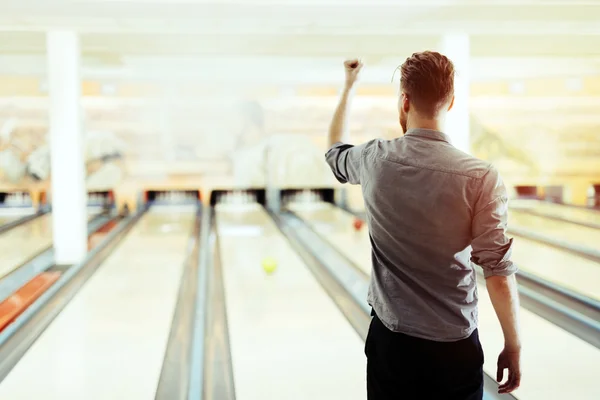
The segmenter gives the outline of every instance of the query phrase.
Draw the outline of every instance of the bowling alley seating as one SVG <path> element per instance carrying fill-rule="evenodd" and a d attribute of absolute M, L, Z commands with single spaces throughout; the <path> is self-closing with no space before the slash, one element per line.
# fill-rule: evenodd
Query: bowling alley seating
<path fill-rule="evenodd" d="M 538 187 L 534 185 L 519 185 L 515 186 L 515 190 L 517 199 L 525 199 L 540 200 L 541 196 Z"/>

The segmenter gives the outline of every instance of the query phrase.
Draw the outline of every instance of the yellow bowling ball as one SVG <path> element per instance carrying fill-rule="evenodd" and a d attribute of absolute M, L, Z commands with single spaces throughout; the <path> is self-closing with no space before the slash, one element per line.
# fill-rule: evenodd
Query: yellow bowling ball
<path fill-rule="evenodd" d="M 267 274 L 271 274 L 275 271 L 277 267 L 277 263 L 276 260 L 270 257 L 268 257 L 263 259 L 262 264 L 263 269 Z"/>

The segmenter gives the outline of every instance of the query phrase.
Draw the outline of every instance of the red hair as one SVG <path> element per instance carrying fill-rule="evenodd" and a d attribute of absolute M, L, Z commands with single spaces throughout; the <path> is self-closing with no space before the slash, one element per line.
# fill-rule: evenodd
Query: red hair
<path fill-rule="evenodd" d="M 409 96 L 409 100 L 420 114 L 432 118 L 436 117 L 442 107 L 450 101 L 454 94 L 454 81 L 455 71 L 453 63 L 445 56 L 437 52 L 427 51 L 412 54 L 400 67 L 401 73 L 401 90 Z"/>

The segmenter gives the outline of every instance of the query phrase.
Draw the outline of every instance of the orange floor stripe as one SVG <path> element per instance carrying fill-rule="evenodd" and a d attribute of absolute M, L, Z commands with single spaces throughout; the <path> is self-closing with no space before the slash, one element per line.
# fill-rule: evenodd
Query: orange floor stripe
<path fill-rule="evenodd" d="M 12 322 L 28 307 L 48 289 L 61 275 L 59 272 L 45 272 L 38 275 L 18 290 L 12 295 L 0 304 L 0 331 L 1 331 Z"/>

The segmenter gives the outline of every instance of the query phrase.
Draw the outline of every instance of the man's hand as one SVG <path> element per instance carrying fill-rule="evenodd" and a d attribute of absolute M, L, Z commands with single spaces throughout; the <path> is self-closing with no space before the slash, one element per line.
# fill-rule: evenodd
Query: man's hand
<path fill-rule="evenodd" d="M 356 59 L 352 59 L 344 62 L 345 74 L 346 80 L 345 85 L 346 83 L 346 88 L 350 88 L 354 85 L 358 78 L 360 72 L 363 66 L 362 60 Z"/>
<path fill-rule="evenodd" d="M 498 392 L 502 394 L 506 393 L 510 393 L 517 389 L 520 385 L 521 378 L 520 359 L 520 349 L 505 348 L 499 356 L 497 366 L 498 367 L 497 374 L 497 382 L 500 383 Z M 504 369 L 508 369 L 507 379 L 505 383 L 501 383 L 504 378 Z"/>

